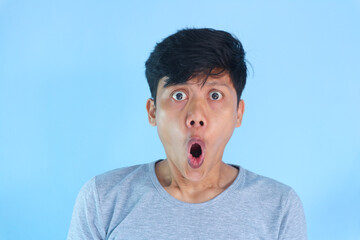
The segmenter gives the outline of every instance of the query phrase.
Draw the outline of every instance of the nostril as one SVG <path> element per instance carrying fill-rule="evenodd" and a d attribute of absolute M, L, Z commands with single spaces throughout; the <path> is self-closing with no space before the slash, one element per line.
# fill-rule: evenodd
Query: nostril
<path fill-rule="evenodd" d="M 190 123 L 190 125 L 194 125 L 195 123 L 196 122 L 192 120 Z"/>
<path fill-rule="evenodd" d="M 204 122 L 202 121 L 200 121 L 200 125 L 203 126 L 204 124 Z"/>

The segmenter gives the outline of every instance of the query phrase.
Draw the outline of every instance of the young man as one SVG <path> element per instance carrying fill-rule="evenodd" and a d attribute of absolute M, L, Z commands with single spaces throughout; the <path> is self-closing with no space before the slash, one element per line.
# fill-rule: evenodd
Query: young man
<path fill-rule="evenodd" d="M 76 202 L 69 232 L 68 239 L 255 239 L 306 239 L 306 226 L 302 205 L 296 193 L 289 187 L 273 180 L 248 171 L 239 166 L 226 164 L 222 160 L 224 149 L 235 128 L 240 126 L 244 111 L 244 102 L 240 97 L 245 85 L 247 73 L 243 48 L 240 42 L 227 32 L 210 29 L 184 29 L 168 37 L 156 46 L 146 63 L 146 74 L 152 97 L 146 104 L 150 125 L 157 126 L 158 133 L 166 153 L 166 159 L 152 162 L 147 164 L 117 169 L 95 177 L 85 184 L 80 192 Z"/>

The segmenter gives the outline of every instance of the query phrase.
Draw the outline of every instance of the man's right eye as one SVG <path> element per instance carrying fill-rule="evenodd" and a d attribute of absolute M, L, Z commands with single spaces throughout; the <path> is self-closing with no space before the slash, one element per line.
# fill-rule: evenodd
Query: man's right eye
<path fill-rule="evenodd" d="M 173 93 L 172 98 L 176 100 L 177 101 L 181 101 L 185 99 L 186 99 L 187 95 L 182 91 L 177 91 Z"/>

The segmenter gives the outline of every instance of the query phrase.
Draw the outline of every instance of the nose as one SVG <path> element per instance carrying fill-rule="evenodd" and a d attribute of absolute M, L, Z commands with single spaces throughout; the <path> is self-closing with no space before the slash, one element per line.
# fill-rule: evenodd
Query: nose
<path fill-rule="evenodd" d="M 200 101 L 194 101 L 189 104 L 188 112 L 187 113 L 186 124 L 188 128 L 201 127 L 205 127 L 207 122 L 205 116 L 206 116 L 205 112 L 205 108 Z"/>
<path fill-rule="evenodd" d="M 193 120 L 190 121 L 190 126 L 196 127 L 196 122 Z M 204 126 L 204 121 L 200 120 L 197 125 L 200 126 Z"/>

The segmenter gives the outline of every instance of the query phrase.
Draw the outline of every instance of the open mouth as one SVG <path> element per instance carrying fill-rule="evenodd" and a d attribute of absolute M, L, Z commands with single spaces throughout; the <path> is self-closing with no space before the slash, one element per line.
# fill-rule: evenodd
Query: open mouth
<path fill-rule="evenodd" d="M 191 168 L 198 168 L 203 164 L 204 158 L 204 154 L 205 146 L 203 142 L 201 140 L 197 139 L 191 139 L 188 144 L 188 162 Z"/>
<path fill-rule="evenodd" d="M 194 158 L 198 158 L 202 153 L 202 151 L 201 147 L 198 143 L 194 143 L 191 147 L 190 149 L 190 153 Z"/>

